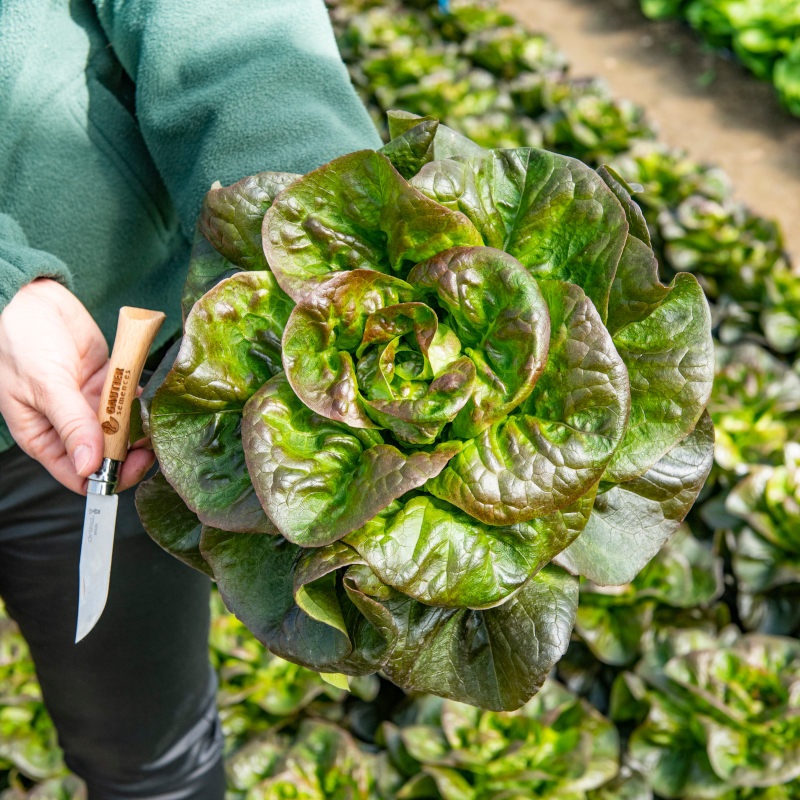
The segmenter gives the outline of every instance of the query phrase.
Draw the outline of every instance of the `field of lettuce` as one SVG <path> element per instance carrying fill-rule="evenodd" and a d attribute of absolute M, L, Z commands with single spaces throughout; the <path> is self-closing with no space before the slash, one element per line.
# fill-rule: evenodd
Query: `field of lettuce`
<path fill-rule="evenodd" d="M 538 146 L 578 158 L 593 167 L 608 164 L 637 192 L 665 283 L 679 270 L 694 273 L 712 305 L 717 372 L 709 409 L 716 428 L 715 465 L 696 505 L 678 532 L 639 575 L 627 586 L 602 588 L 583 579 L 577 621 L 570 648 L 538 695 L 517 713 L 489 712 L 427 695 L 408 695 L 376 675 L 350 680 L 349 691 L 325 682 L 318 674 L 271 656 L 214 596 L 211 654 L 220 676 L 219 705 L 227 742 L 230 800 L 302 799 L 307 800 L 515 800 L 525 798 L 572 800 L 800 800 L 800 339 L 800 278 L 784 252 L 779 227 L 734 200 L 727 175 L 659 141 L 643 109 L 612 95 L 601 81 L 570 77 L 568 56 L 547 38 L 528 31 L 487 1 L 453 0 L 447 13 L 428 1 L 329 0 L 331 17 L 354 83 L 387 140 L 386 111 L 397 109 L 435 118 L 486 147 Z M 25 646 L 13 623 L 0 614 L 0 800 L 84 798 L 81 782 L 66 773 Z M 650 13 L 678 12 L 687 3 L 650 1 Z M 690 9 L 744 5 L 694 1 Z M 795 37 L 787 53 L 800 47 L 797 27 L 784 36 Z"/>

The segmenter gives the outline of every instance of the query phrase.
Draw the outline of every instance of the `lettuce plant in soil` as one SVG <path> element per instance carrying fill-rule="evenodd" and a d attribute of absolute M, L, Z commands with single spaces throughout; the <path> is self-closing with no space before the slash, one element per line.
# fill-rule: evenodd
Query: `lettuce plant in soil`
<path fill-rule="evenodd" d="M 385 748 L 378 758 L 378 784 L 384 796 L 403 798 L 423 797 L 435 800 L 488 800 L 499 797 L 584 799 L 619 775 L 620 740 L 615 726 L 584 700 L 580 699 L 550 678 L 537 696 L 516 712 L 483 711 L 467 705 L 430 696 L 419 697 L 399 713 L 394 722 L 383 722 L 376 741 Z"/>
<path fill-rule="evenodd" d="M 719 467 L 741 475 L 749 469 L 749 465 L 761 463 L 780 463 L 785 443 L 797 438 L 800 428 L 800 376 L 786 363 L 753 342 L 742 342 L 732 346 L 716 345 L 716 380 L 708 408 L 716 427 L 715 459 Z"/>
<path fill-rule="evenodd" d="M 777 466 L 761 465 L 753 466 L 747 476 L 732 489 L 725 502 L 727 512 L 742 521 L 731 525 L 726 532 L 731 555 L 732 569 L 738 584 L 737 601 L 741 618 L 746 627 L 769 633 L 797 635 L 800 630 L 800 471 L 800 448 L 795 442 L 785 446 L 785 463 Z"/>
<path fill-rule="evenodd" d="M 274 655 L 318 672 L 359 676 L 382 670 L 396 684 L 498 711 L 519 708 L 536 692 L 567 646 L 576 614 L 579 574 L 599 585 L 627 584 L 671 536 L 693 503 L 712 465 L 714 430 L 705 408 L 715 372 L 708 306 L 695 277 L 679 273 L 668 287 L 659 282 L 644 217 L 614 173 L 534 148 L 488 151 L 432 120 L 397 112 L 389 117 L 394 138 L 379 152 L 367 150 L 343 156 L 304 176 L 266 173 L 209 191 L 201 213 L 198 238 L 183 300 L 187 313 L 182 341 L 142 403 L 143 428 L 151 437 L 162 472 L 137 490 L 138 511 L 153 538 L 180 558 L 213 576 L 226 604 Z"/>
<path fill-rule="evenodd" d="M 31 780 L 38 781 L 56 777 L 66 772 L 62 752 L 58 746 L 55 728 L 44 706 L 27 645 L 15 623 L 7 617 L 4 608 L 0 602 L 0 780 L 5 770 L 21 774 Z"/>
<path fill-rule="evenodd" d="M 693 537 L 685 524 L 630 584 L 623 586 L 600 587 L 584 579 L 581 583 L 580 602 L 576 619 L 576 631 L 595 656 L 607 665 L 620 666 L 632 663 L 640 656 L 648 638 L 664 627 L 700 627 L 712 634 L 730 622 L 726 607 L 713 602 L 722 594 L 722 559 Z"/>
<path fill-rule="evenodd" d="M 294 736 L 275 729 L 256 737 L 226 762 L 228 789 L 226 797 L 232 800 L 282 800 L 286 798 L 302 798 L 306 800 L 325 800 L 329 798 L 350 798 L 354 800 L 377 800 L 373 764 L 376 757 L 360 750 L 350 734 L 333 724 L 305 718 Z"/>
<path fill-rule="evenodd" d="M 620 674 L 612 694 L 612 718 L 619 722 L 634 720 L 638 723 L 628 743 L 630 759 L 646 773 L 656 794 L 668 800 L 672 798 L 795 798 L 800 788 L 800 719 L 796 713 L 800 668 L 800 642 L 786 637 L 739 633 L 732 628 L 713 638 L 700 631 L 671 631 L 660 637 L 632 672 Z"/>
<path fill-rule="evenodd" d="M 432 115 L 482 145 L 492 147 L 540 146 L 596 164 L 613 154 L 627 150 L 636 140 L 653 138 L 654 132 L 639 106 L 612 98 L 605 83 L 596 79 L 571 79 L 566 76 L 567 58 L 546 36 L 530 32 L 490 4 L 465 3 L 451 3 L 450 14 L 439 14 L 431 4 L 425 11 L 397 4 L 362 9 L 358 3 L 341 3 L 331 11 L 340 47 L 355 84 L 381 130 L 386 132 L 383 112 L 400 107 L 422 115 Z"/>

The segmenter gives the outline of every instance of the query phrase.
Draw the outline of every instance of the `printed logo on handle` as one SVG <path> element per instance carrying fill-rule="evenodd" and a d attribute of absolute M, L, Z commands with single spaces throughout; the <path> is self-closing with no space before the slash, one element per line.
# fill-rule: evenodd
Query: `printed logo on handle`
<path fill-rule="evenodd" d="M 109 435 L 116 433 L 119 429 L 119 424 L 117 420 L 113 417 L 102 423 L 102 428 L 104 432 Z"/>
<path fill-rule="evenodd" d="M 123 404 L 128 391 L 131 377 L 130 371 L 122 368 L 115 368 L 111 386 L 107 400 L 106 411 L 109 415 L 114 414 L 121 415 L 123 410 Z M 119 428 L 119 423 L 112 418 L 107 424 L 113 423 L 115 427 L 111 430 L 106 430 L 105 423 L 103 427 L 106 433 L 115 433 Z"/>

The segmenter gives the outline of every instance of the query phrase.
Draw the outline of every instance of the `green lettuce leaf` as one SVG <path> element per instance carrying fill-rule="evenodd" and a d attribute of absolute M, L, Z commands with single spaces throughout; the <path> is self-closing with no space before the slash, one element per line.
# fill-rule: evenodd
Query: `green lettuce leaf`
<path fill-rule="evenodd" d="M 337 159 L 304 176 L 281 193 L 264 217 L 263 238 L 266 257 L 282 288 L 297 302 L 336 271 L 368 268 L 386 273 L 404 273 L 408 263 L 414 264 L 452 246 L 482 244 L 480 236 L 467 218 L 430 200 L 407 183 L 384 155 L 365 149 Z"/>
<path fill-rule="evenodd" d="M 607 664 L 620 666 L 632 663 L 641 653 L 644 635 L 666 625 L 674 627 L 685 626 L 703 627 L 714 635 L 717 631 L 713 613 L 702 614 L 722 593 L 722 560 L 691 535 L 684 525 L 628 585 L 606 588 L 598 586 L 584 579 L 581 583 L 581 598 L 576 620 L 576 631 L 598 659 Z M 680 609 L 691 609 L 690 613 L 682 615 Z"/>
<path fill-rule="evenodd" d="M 605 321 L 610 289 L 628 230 L 624 212 L 616 198 L 596 173 L 579 161 L 533 148 L 521 148 L 513 150 L 494 150 L 480 157 L 458 157 L 426 165 L 410 183 L 426 195 L 453 210 L 462 212 L 474 223 L 486 245 L 503 250 L 516 258 L 540 280 L 555 279 L 581 285 Z"/>
<path fill-rule="evenodd" d="M 574 574 L 579 574 L 602 586 L 627 584 L 652 559 L 681 523 L 696 499 L 711 469 L 713 461 L 714 426 L 705 411 L 696 429 L 641 477 L 623 483 L 601 485 L 589 523 L 577 540 L 553 560 Z"/>
<path fill-rule="evenodd" d="M 387 157 L 395 168 L 404 178 L 409 179 L 415 175 L 424 165 L 434 159 L 434 142 L 439 122 L 434 119 L 426 119 L 400 133 L 392 139 L 378 151 Z"/>
<path fill-rule="evenodd" d="M 428 496 L 420 496 L 392 505 L 361 528 L 346 537 L 345 542 L 358 551 L 382 582 L 428 605 L 446 608 L 491 608 L 504 602 L 578 535 L 588 520 L 594 497 L 592 490 L 563 511 L 533 521 L 512 526 L 493 526 L 484 524 L 444 502 Z"/>
<path fill-rule="evenodd" d="M 439 123 L 436 128 L 433 146 L 433 154 L 434 160 L 440 160 L 460 155 L 480 155 L 484 153 L 484 149 L 467 137 L 448 127 Z M 429 116 L 424 117 L 405 111 L 393 110 L 387 112 L 389 133 L 392 138 L 400 136 L 425 121 L 439 121 Z"/>
<path fill-rule="evenodd" d="M 268 265 L 262 245 L 261 234 L 264 215 L 280 192 L 302 176 L 296 174 L 276 172 L 265 172 L 243 178 L 229 187 L 215 186 L 207 193 L 198 218 L 198 228 L 218 252 L 235 266 L 245 270 L 255 271 L 267 269 Z"/>
<path fill-rule="evenodd" d="M 435 311 L 422 303 L 412 301 L 415 296 L 411 286 L 401 280 L 369 270 L 356 270 L 337 275 L 298 304 L 290 317 L 283 338 L 283 359 L 287 377 L 298 397 L 316 413 L 356 428 L 388 428 L 397 437 L 408 444 L 429 444 L 469 401 L 475 382 L 475 367 L 468 357 L 458 357 L 457 347 L 449 360 L 448 349 L 437 337 L 438 323 Z M 443 363 L 434 376 L 430 358 Z M 414 337 L 404 344 L 401 336 Z"/>
<path fill-rule="evenodd" d="M 547 364 L 529 396 L 512 414 L 466 442 L 462 450 L 426 488 L 430 493 L 465 510 L 475 518 L 492 525 L 513 524 L 544 516 L 570 505 L 599 481 L 626 429 L 629 405 L 627 373 L 592 303 L 577 286 L 554 281 L 542 281 L 539 286 L 550 310 L 551 338 Z"/>
<path fill-rule="evenodd" d="M 630 231 L 611 287 L 607 326 L 628 371 L 631 384 L 631 414 L 629 431 L 608 467 L 607 480 L 627 481 L 644 473 L 693 429 L 708 401 L 714 376 L 710 313 L 702 289 L 693 277 L 685 273 L 677 275 L 670 286 L 665 286 L 658 280 L 658 263 L 650 247 L 650 235 L 642 211 L 631 197 L 629 186 L 610 168 L 602 166 L 598 172 L 624 208 Z"/>
<path fill-rule="evenodd" d="M 220 593 L 226 605 L 273 654 L 315 671 L 363 675 L 375 672 L 384 664 L 397 633 L 389 626 L 390 638 L 385 637 L 384 624 L 377 627 L 360 612 L 336 578 L 336 570 L 360 559 L 355 552 L 338 542 L 321 556 L 319 550 L 306 551 L 278 536 L 235 533 L 204 527 L 201 539 L 201 552 L 213 570 Z M 304 552 L 316 560 L 321 559 L 326 563 L 321 567 L 303 565 L 295 596 L 295 571 Z M 368 601 L 363 605 L 368 608 L 378 605 Z M 387 616 L 383 611 L 382 624 Z"/>
<path fill-rule="evenodd" d="M 491 247 L 452 248 L 418 265 L 408 275 L 408 280 L 419 294 L 433 299 L 447 316 L 445 322 L 460 342 L 461 350 L 475 365 L 476 385 L 466 404 L 453 420 L 452 434 L 459 439 L 475 437 L 497 420 L 501 420 L 528 397 L 545 366 L 550 335 L 548 308 L 537 283 L 514 258 Z"/>
<path fill-rule="evenodd" d="M 251 271 L 267 270 L 268 266 L 261 242 L 261 230 L 264 214 L 279 192 L 300 176 L 287 173 L 272 173 L 268 172 L 247 177 L 228 187 L 215 186 L 206 194 L 200 213 L 186 281 L 182 293 L 181 302 L 184 325 L 195 302 L 218 283 L 242 270 Z"/>
<path fill-rule="evenodd" d="M 218 252 L 199 230 L 196 233 L 191 254 L 187 278 L 182 291 L 181 298 L 182 317 L 185 326 L 188 317 L 196 301 L 220 282 L 243 270 L 235 265 Z"/>
<path fill-rule="evenodd" d="M 460 448 L 457 442 L 445 442 L 430 452 L 404 453 L 383 441 L 378 432 L 351 428 L 321 416 L 302 403 L 282 372 L 270 380 L 253 396 L 245 407 L 242 436 L 249 473 L 264 509 L 283 535 L 296 544 L 319 547 L 334 541 L 365 524 L 394 500 L 438 473 Z"/>
<path fill-rule="evenodd" d="M 658 281 L 658 264 L 649 246 L 649 235 L 640 210 L 618 178 L 606 169 L 601 175 L 621 201 L 632 233 L 627 238 L 611 290 L 607 326 L 629 373 L 631 393 L 631 412 L 629 430 L 607 469 L 607 479 L 621 482 L 640 476 L 693 430 L 710 397 L 714 376 L 714 362 L 710 312 L 703 291 L 695 278 L 687 273 L 679 273 L 667 288 Z"/>
<path fill-rule="evenodd" d="M 403 646 L 397 646 L 383 670 L 388 677 L 403 688 L 429 692 L 493 710 L 512 710 L 520 707 L 540 688 L 548 672 L 566 650 L 577 606 L 578 594 L 577 581 L 557 567 L 547 566 L 536 575 L 502 606 L 484 611 L 439 609 L 424 605 L 395 592 L 384 603 L 397 624 Z"/>
<path fill-rule="evenodd" d="M 188 565 L 213 578 L 213 573 L 200 552 L 200 541 L 202 525 L 195 513 L 189 509 L 179 495 L 166 480 L 161 472 L 157 472 L 153 477 L 141 483 L 136 490 L 136 503 L 142 525 L 150 536 L 165 550 Z"/>
<path fill-rule="evenodd" d="M 176 362 L 153 398 L 150 417 L 151 439 L 164 476 L 204 524 L 222 526 L 232 530 L 274 533 L 274 526 L 263 512 L 247 471 L 241 437 L 242 414 L 245 403 L 266 380 L 280 370 L 280 337 L 294 303 L 281 291 L 270 272 L 253 272 L 235 275 L 208 292 L 194 307 L 187 321 L 184 336 Z"/>
<path fill-rule="evenodd" d="M 682 273 L 676 277 L 662 303 L 647 316 L 620 329 L 614 335 L 614 344 L 627 367 L 631 390 L 631 411 L 629 428 L 607 471 L 609 480 L 625 481 L 643 474 L 693 430 L 709 399 L 713 383 L 714 363 L 710 316 L 703 293 L 693 276 Z"/>

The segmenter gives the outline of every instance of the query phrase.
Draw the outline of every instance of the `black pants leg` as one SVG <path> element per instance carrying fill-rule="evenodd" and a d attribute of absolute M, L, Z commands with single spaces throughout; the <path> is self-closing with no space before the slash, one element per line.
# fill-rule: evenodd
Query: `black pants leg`
<path fill-rule="evenodd" d="M 79 644 L 74 644 L 78 596 L 78 569 L 85 499 L 66 490 L 18 448 L 0 454 L 0 594 L 29 644 L 46 705 L 55 723 L 68 766 L 88 782 L 90 800 L 149 798 L 156 800 L 222 800 L 224 793 L 221 734 L 215 706 L 216 678 L 208 660 L 209 580 L 162 551 L 143 531 L 135 511 L 133 489 L 120 495 L 108 604 L 95 629 Z"/>

